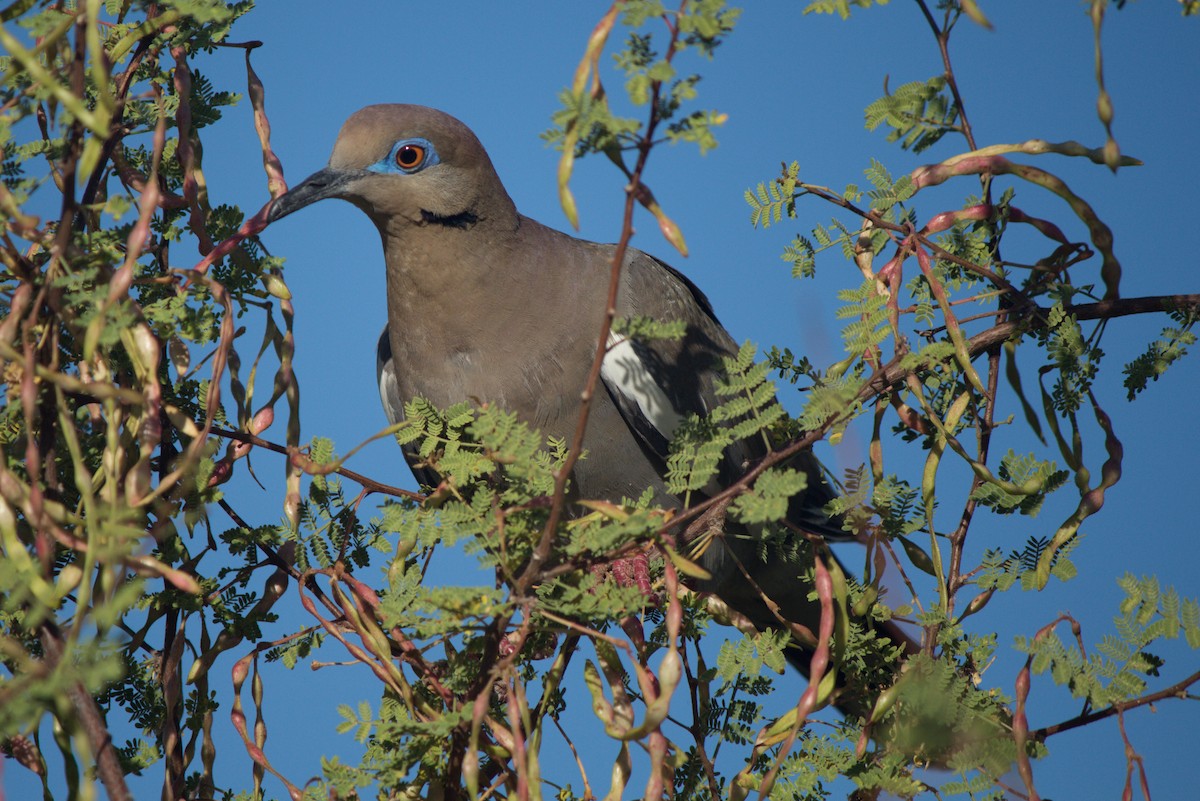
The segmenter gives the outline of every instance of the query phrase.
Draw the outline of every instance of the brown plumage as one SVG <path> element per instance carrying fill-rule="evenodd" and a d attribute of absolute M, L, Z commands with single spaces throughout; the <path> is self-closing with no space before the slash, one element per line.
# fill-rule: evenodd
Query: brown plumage
<path fill-rule="evenodd" d="M 409 105 L 374 105 L 357 112 L 343 125 L 328 165 L 275 202 L 272 221 L 325 197 L 346 199 L 365 212 L 380 232 L 385 257 L 389 324 L 379 345 L 381 393 L 390 418 L 399 419 L 405 399 L 422 396 L 441 408 L 470 399 L 498 404 L 549 435 L 570 439 L 602 322 L 614 247 L 577 239 L 519 215 L 476 136 L 458 120 L 433 109 Z M 708 300 L 687 278 L 653 257 L 630 248 L 623 267 L 617 314 L 686 322 L 686 334 L 682 340 L 627 343 L 610 351 L 603 376 L 604 390 L 596 393 L 584 445 L 589 455 L 574 468 L 573 488 L 580 497 L 621 501 L 652 487 L 658 504 L 677 507 L 681 502 L 667 491 L 662 475 L 674 422 L 690 413 L 703 414 L 716 406 L 715 384 L 721 357 L 736 354 L 736 343 L 716 319 Z M 802 564 L 760 559 L 751 531 L 730 531 L 704 553 L 703 564 L 714 576 L 700 588 L 715 593 L 758 627 L 780 626 L 729 556 L 735 554 L 790 619 L 817 631 L 820 609 L 806 598 L 811 587 L 800 579 Z M 812 453 L 804 453 L 792 465 L 808 473 L 810 489 L 794 503 L 793 522 L 807 530 L 833 537 L 843 536 L 840 526 L 820 510 L 833 495 Z M 727 452 L 720 479 L 733 481 L 762 452 L 759 446 L 740 442 Z M 807 673 L 808 650 L 797 648 L 792 660 Z"/>

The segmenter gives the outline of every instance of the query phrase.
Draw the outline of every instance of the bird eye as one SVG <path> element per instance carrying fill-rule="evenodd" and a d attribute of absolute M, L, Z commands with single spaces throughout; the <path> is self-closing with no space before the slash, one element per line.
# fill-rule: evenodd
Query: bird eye
<path fill-rule="evenodd" d="M 412 137 L 395 141 L 387 153 L 376 162 L 365 167 L 369 171 L 385 175 L 409 175 L 417 173 L 440 163 L 438 154 L 433 144 L 425 138 Z"/>
<path fill-rule="evenodd" d="M 398 149 L 395 156 L 395 163 L 402 169 L 411 171 L 421 166 L 425 160 L 426 156 L 425 148 L 419 145 L 413 144 L 406 144 Z"/>

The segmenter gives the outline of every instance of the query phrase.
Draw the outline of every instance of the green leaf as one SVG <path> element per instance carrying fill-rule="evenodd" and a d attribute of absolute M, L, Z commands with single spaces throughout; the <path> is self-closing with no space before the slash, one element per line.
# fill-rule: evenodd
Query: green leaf
<path fill-rule="evenodd" d="M 762 474 L 755 482 L 750 491 L 735 498 L 730 508 L 735 518 L 749 524 L 772 522 L 784 519 L 787 515 L 789 499 L 803 491 L 807 485 L 806 475 L 790 468 L 771 468 Z"/>
<path fill-rule="evenodd" d="M 871 103 L 865 110 L 866 129 L 873 131 L 881 125 L 888 127 L 887 142 L 900 142 L 901 147 L 919 153 L 937 143 L 946 133 L 957 130 L 958 109 L 948 91 L 945 78 L 939 75 L 924 82 L 906 83 Z"/>
<path fill-rule="evenodd" d="M 1128 391 L 1127 396 L 1130 401 L 1147 388 L 1149 381 L 1156 381 L 1173 364 L 1187 354 L 1189 347 L 1195 344 L 1196 336 L 1192 329 L 1200 316 L 1197 311 L 1178 311 L 1171 314 L 1180 323 L 1180 327 L 1165 327 L 1159 339 L 1150 344 L 1146 351 L 1125 366 L 1124 372 L 1126 376 L 1124 384 Z"/>

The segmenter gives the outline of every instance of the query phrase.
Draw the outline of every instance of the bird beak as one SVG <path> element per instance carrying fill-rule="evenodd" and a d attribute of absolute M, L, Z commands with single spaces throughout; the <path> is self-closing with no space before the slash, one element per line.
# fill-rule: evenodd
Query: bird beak
<path fill-rule="evenodd" d="M 358 171 L 351 171 L 326 168 L 315 173 L 275 200 L 268 214 L 268 223 L 273 222 L 313 203 L 328 198 L 344 197 L 343 190 L 359 175 Z"/>

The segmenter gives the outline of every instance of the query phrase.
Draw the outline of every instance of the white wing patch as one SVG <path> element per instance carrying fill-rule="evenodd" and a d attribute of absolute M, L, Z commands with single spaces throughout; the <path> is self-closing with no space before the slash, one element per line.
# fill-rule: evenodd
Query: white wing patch
<path fill-rule="evenodd" d="M 606 384 L 620 392 L 624 396 L 634 401 L 644 416 L 669 441 L 682 419 L 665 393 L 655 380 L 650 370 L 634 349 L 632 344 L 627 338 L 610 333 L 608 340 L 608 349 L 602 361 L 601 374 Z"/>
<path fill-rule="evenodd" d="M 394 364 L 388 339 L 389 333 L 386 325 L 377 346 L 377 381 L 382 405 L 389 423 L 395 424 L 403 420 L 403 408 L 394 407 L 392 399 L 399 396 L 399 390 L 394 369 Z"/>
<path fill-rule="evenodd" d="M 394 375 L 390 370 L 379 374 L 379 390 L 383 408 L 389 423 L 394 424 L 400 422 L 403 418 L 402 410 L 394 408 L 390 398 L 398 392 Z"/>

